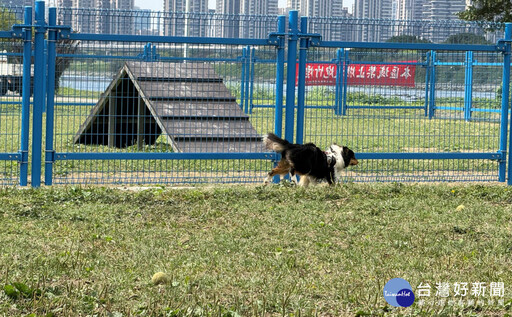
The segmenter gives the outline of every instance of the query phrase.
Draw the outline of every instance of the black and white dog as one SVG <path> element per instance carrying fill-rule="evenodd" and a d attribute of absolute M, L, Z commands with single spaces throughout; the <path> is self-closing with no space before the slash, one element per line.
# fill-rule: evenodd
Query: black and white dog
<path fill-rule="evenodd" d="M 273 176 L 278 175 L 282 178 L 287 174 L 291 174 L 294 181 L 296 181 L 296 175 L 301 176 L 298 185 L 307 187 L 310 183 L 315 184 L 319 181 L 324 179 L 331 185 L 339 179 L 341 171 L 348 166 L 358 164 L 354 152 L 347 147 L 334 144 L 329 147 L 325 152 L 312 143 L 302 144 L 293 144 L 283 139 L 272 133 L 263 136 L 263 143 L 267 149 L 272 150 L 281 154 L 281 159 L 277 166 L 269 172 L 265 183 L 271 182 Z"/>

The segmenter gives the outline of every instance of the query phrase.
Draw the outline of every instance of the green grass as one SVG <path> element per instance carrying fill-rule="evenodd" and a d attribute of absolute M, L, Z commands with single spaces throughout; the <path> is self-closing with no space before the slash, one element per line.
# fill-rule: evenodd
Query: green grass
<path fill-rule="evenodd" d="M 102 92 L 96 91 L 79 90 L 77 89 L 65 87 L 60 87 L 56 93 L 57 96 L 68 97 L 92 98 L 97 99 L 100 97 Z"/>
<path fill-rule="evenodd" d="M 382 184 L 348 184 L 328 189 L 322 186 L 307 189 L 285 186 L 243 186 L 187 189 L 157 188 L 136 192 L 104 188 L 57 187 L 34 190 L 4 189 L 0 191 L 0 242 L 2 246 L 0 257 L 0 315 L 7 316 L 214 316 L 351 316 L 367 314 L 389 316 L 409 315 L 428 316 L 502 316 L 511 313 L 511 295 L 512 276 L 510 272 L 512 191 L 507 187 L 474 185 L 463 186 Z M 504 282 L 503 305 L 483 303 L 438 306 L 434 286 L 439 282 L 453 283 Z M 410 308 L 393 308 L 385 302 L 382 293 L 384 284 L 394 276 L 409 280 L 415 293 L 417 285 L 428 283 L 432 288 L 432 295 L 420 306 L 416 303 Z M 154 286 L 151 281 L 152 274 L 159 271 L 166 272 L 170 278 L 169 284 Z M 448 300 L 457 300 L 452 291 Z M 464 211 L 455 209 L 464 204 Z"/>

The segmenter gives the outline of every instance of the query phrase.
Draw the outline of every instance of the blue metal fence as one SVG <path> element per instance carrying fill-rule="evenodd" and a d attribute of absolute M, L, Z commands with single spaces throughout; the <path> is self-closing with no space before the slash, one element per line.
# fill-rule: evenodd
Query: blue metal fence
<path fill-rule="evenodd" d="M 34 88 L 7 91 L 0 98 L 0 153 L 2 185 L 79 184 L 137 184 L 160 183 L 262 182 L 278 157 L 261 147 L 260 136 L 270 131 L 296 142 L 314 142 L 322 147 L 339 142 L 353 149 L 361 163 L 346 173 L 345 181 L 507 181 L 507 163 L 511 25 L 503 32 L 498 24 L 437 21 L 379 21 L 299 17 L 295 10 L 289 16 L 269 17 L 65 9 L 45 9 L 43 1 L 37 1 L 33 22 L 31 9 L 5 8 L 1 13 L 12 18 L 10 30 L 0 31 L 1 56 L 23 59 L 23 86 Z M 401 76 L 407 81 L 400 83 L 390 81 Z M 327 82 L 315 82 L 310 78 L 315 76 Z M 16 52 L 13 42 L 24 47 Z M 24 22 L 19 21 L 20 12 L 24 13 Z"/>

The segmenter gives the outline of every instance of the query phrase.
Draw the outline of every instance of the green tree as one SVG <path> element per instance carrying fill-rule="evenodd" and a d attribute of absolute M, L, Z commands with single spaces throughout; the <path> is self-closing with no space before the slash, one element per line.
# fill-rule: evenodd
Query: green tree
<path fill-rule="evenodd" d="M 512 1 L 508 0 L 473 0 L 472 3 L 467 10 L 462 12 L 458 13 L 459 18 L 470 21 L 479 21 L 502 22 L 512 22 Z"/>
<path fill-rule="evenodd" d="M 14 24 L 21 23 L 16 18 L 15 14 L 7 8 L 4 8 L 0 7 L 0 30 L 4 31 L 11 30 L 12 25 Z"/>
<path fill-rule="evenodd" d="M 0 39 L 0 53 L 4 51 L 4 50 L 10 53 L 16 53 L 17 55 L 9 57 L 9 63 L 19 64 L 23 63 L 22 55 L 23 51 L 23 41 L 20 39 L 8 39 Z M 17 19 L 15 13 L 4 7 L 0 7 L 0 31 L 7 31 L 12 29 L 12 25 L 21 23 L 23 22 Z M 65 39 L 59 41 L 56 48 L 58 55 L 72 55 L 76 53 L 78 49 L 79 41 Z M 55 80 L 56 90 L 58 90 L 60 86 L 60 79 L 65 70 L 68 68 L 73 60 L 72 58 L 57 56 L 56 59 L 56 76 Z"/>
<path fill-rule="evenodd" d="M 472 44 L 487 45 L 494 44 L 491 42 L 487 41 L 483 35 L 479 35 L 472 33 L 458 33 L 460 34 L 455 34 L 448 37 L 444 42 L 444 43 L 449 44 Z"/>

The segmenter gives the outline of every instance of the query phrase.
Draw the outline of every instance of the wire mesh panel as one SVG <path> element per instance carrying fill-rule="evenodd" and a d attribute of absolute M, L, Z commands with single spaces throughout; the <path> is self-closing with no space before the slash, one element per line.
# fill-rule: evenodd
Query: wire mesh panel
<path fill-rule="evenodd" d="M 472 77 L 468 79 L 466 86 L 470 86 L 472 90 L 468 94 L 468 100 L 471 96 L 471 102 L 464 104 L 469 111 L 464 119 L 476 121 L 480 120 L 497 121 L 500 116 L 502 100 L 502 76 L 496 75 L 502 73 L 503 59 L 500 54 L 486 54 L 475 52 L 470 56 L 471 59 L 466 62 L 466 68 L 471 70 Z"/>
<path fill-rule="evenodd" d="M 6 185 L 13 185 L 17 183 L 17 178 L 19 175 L 19 165 L 17 161 L 10 160 L 14 157 L 13 154 L 17 154 L 20 148 L 21 112 L 21 97 L 16 89 L 11 85 L 18 85 L 21 83 L 11 83 L 10 80 L 17 80 L 22 78 L 14 78 L 0 77 L 0 153 L 4 153 L 4 157 L 0 156 L 5 161 L 0 161 L 0 183 Z M 0 66 L 2 70 L 14 67 L 13 65 L 6 63 L 10 55 L 4 52 L 0 52 Z M 5 48 L 5 43 L 0 43 L 2 50 Z"/>
<path fill-rule="evenodd" d="M 499 122 L 501 114 L 501 90 L 502 80 L 501 76 L 503 59 L 500 53 L 469 52 L 440 52 L 436 54 L 435 103 L 435 115 L 440 118 L 445 117 L 455 117 L 469 121 L 489 121 Z"/>
<path fill-rule="evenodd" d="M 487 159 L 436 159 L 447 153 L 497 153 L 500 149 L 501 100 L 497 97 L 501 83 L 501 68 L 493 66 L 503 62 L 502 54 L 495 52 L 484 52 L 474 53 L 472 62 L 468 64 L 466 52 L 440 52 L 436 54 L 436 64 L 432 66 L 427 62 L 433 52 L 423 50 L 369 49 L 345 48 L 340 60 L 340 49 L 330 48 L 317 48 L 308 52 L 308 67 L 312 68 L 310 77 L 316 78 L 313 72 L 325 72 L 325 65 L 322 70 L 317 64 L 340 61 L 338 74 L 342 78 L 327 85 L 315 86 L 314 80 L 306 90 L 306 99 L 304 140 L 314 142 L 324 147 L 334 142 L 348 146 L 356 152 L 371 158 L 381 155 L 382 159 L 363 159 L 358 166 L 350 168 L 346 175 L 348 180 L 359 181 L 496 181 L 498 177 L 498 162 Z M 384 159 L 390 153 L 398 154 L 397 159 Z M 429 74 L 433 74 L 431 67 L 435 68 L 435 78 L 429 78 Z M 473 71 L 472 77 L 467 73 L 470 66 Z M 468 95 L 469 86 L 474 91 Z M 431 87 L 435 93 L 430 95 Z"/>
<path fill-rule="evenodd" d="M 187 183 L 210 182 L 260 182 L 272 164 L 270 160 L 250 159 L 251 154 L 264 152 L 260 136 L 272 129 L 274 117 L 270 90 L 275 81 L 275 48 L 271 46 L 250 47 L 234 45 L 214 45 L 162 43 L 102 43 L 82 41 L 73 55 L 66 55 L 69 65 L 61 77 L 55 101 L 54 148 L 58 155 L 53 168 L 55 183 Z M 184 160 L 177 156 L 157 160 L 159 154 L 184 154 Z M 247 159 L 229 158 L 233 153 L 247 155 Z M 255 108 L 254 104 L 270 106 Z M 151 154 L 142 160 L 141 155 Z"/>
<path fill-rule="evenodd" d="M 20 169 L 18 161 L 20 148 L 22 124 L 21 120 L 22 106 L 21 94 L 23 89 L 22 83 L 23 71 L 23 42 L 18 39 L 14 39 L 9 35 L 4 36 L 0 36 L 0 185 L 13 185 L 18 184 L 19 180 Z M 23 7 L 10 6 L 12 7 L 0 7 L 0 31 L 10 31 L 12 26 L 23 21 Z"/>

